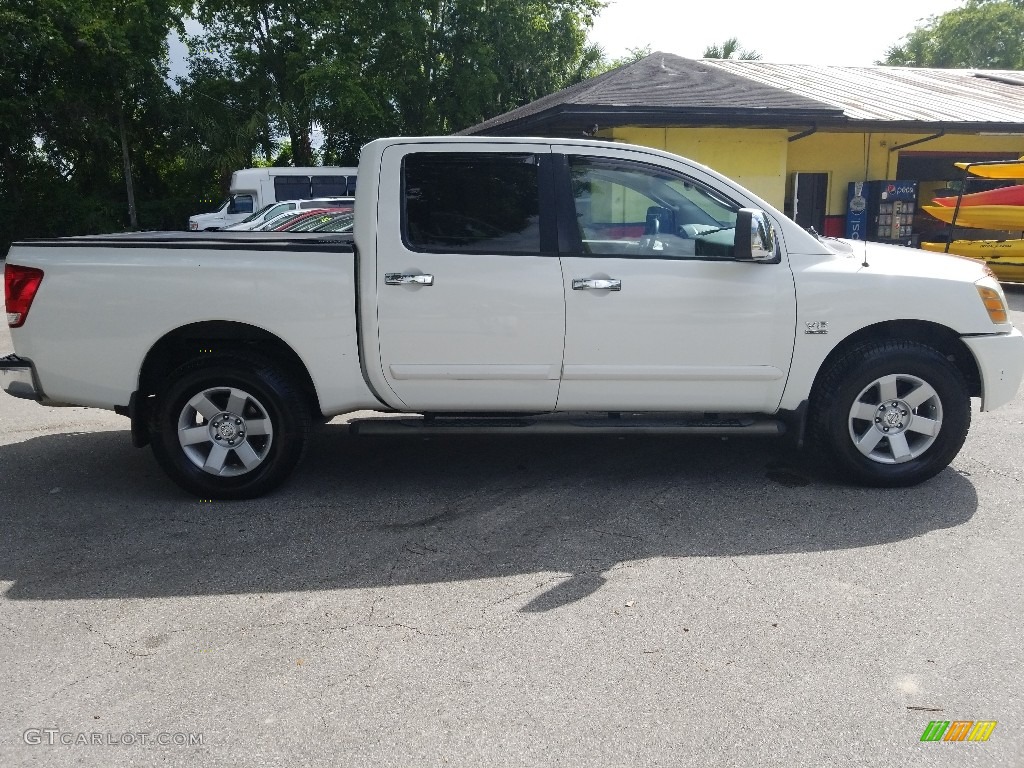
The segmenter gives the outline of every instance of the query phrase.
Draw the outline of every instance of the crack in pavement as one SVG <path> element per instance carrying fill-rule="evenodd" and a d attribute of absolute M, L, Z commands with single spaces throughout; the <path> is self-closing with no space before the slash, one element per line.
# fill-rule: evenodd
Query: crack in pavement
<path fill-rule="evenodd" d="M 44 700 L 46 701 L 51 701 L 80 683 L 90 680 L 101 673 L 92 673 L 81 678 L 77 678 L 71 682 L 60 687 Z M 114 673 L 120 668 L 121 664 L 120 663 L 115 666 Z"/>
<path fill-rule="evenodd" d="M 76 619 L 77 623 L 91 633 L 96 635 L 104 645 L 111 649 L 135 658 L 142 658 L 156 655 L 156 652 L 148 653 L 142 653 L 134 651 L 130 649 L 124 648 L 105 639 L 102 633 L 97 630 L 87 622 L 81 619 Z"/>
<path fill-rule="evenodd" d="M 748 574 L 735 560 L 735 558 L 729 558 L 730 564 L 738 570 L 742 574 L 744 578 L 751 587 L 757 589 L 757 585 L 752 581 Z"/>

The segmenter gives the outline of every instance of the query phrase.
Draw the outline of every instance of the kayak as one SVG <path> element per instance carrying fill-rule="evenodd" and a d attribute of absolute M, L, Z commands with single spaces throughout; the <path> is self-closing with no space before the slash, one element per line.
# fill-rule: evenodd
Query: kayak
<path fill-rule="evenodd" d="M 955 254 L 972 258 L 999 258 L 1010 257 L 1024 262 L 1024 239 L 1016 239 L 1012 240 L 954 240 L 950 245 L 949 252 Z M 938 252 L 945 252 L 946 242 L 922 242 L 920 247 L 926 250 Z"/>
<path fill-rule="evenodd" d="M 1003 230 L 1024 230 L 1024 206 L 1004 205 L 976 205 L 965 208 L 961 207 L 955 224 L 962 227 Z M 938 205 L 936 206 L 921 206 L 922 209 L 934 217 L 951 224 L 956 208 Z"/>
<path fill-rule="evenodd" d="M 961 202 L 961 207 L 984 205 L 1024 206 L 1024 184 L 989 190 L 963 195 Z M 947 197 L 934 198 L 934 204 L 946 207 L 956 207 L 958 197 L 954 195 Z"/>
<path fill-rule="evenodd" d="M 1007 180 L 1024 179 L 1024 158 L 1017 162 L 1012 161 L 987 165 L 974 165 L 964 162 L 953 163 L 957 167 L 965 171 L 970 166 L 969 173 L 983 178 Z"/>
<path fill-rule="evenodd" d="M 954 240 L 950 246 L 949 253 L 982 260 L 988 265 L 1000 280 L 1007 282 L 1024 282 L 1024 240 L 1017 239 L 1013 240 Z M 945 252 L 946 243 L 922 242 L 919 246 L 923 249 L 936 252 Z"/>

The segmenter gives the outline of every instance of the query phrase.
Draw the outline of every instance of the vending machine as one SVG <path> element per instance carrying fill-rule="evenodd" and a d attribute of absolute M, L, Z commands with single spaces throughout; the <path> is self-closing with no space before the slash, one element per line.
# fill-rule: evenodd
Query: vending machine
<path fill-rule="evenodd" d="M 875 180 L 849 183 L 846 228 L 846 238 L 911 246 L 915 244 L 912 229 L 913 218 L 917 207 L 918 182 L 903 180 Z"/>

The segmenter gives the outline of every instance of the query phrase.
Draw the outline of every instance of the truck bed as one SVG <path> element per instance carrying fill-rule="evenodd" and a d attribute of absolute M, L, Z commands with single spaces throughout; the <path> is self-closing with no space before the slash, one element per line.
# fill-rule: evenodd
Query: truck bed
<path fill-rule="evenodd" d="M 367 391 L 359 366 L 355 313 L 355 263 L 351 234 L 220 232 L 142 232 L 20 241 L 12 247 L 7 263 L 37 266 L 46 274 L 25 327 L 11 330 L 18 355 L 34 363 L 44 402 L 114 409 L 128 405 L 147 356 L 164 338 L 193 338 L 196 333 L 225 335 L 246 329 L 280 339 L 305 362 L 323 412 L 329 415 L 379 403 Z"/>
<path fill-rule="evenodd" d="M 102 247 L 119 248 L 164 248 L 221 250 L 256 250 L 353 253 L 353 236 L 349 234 L 266 232 L 239 231 L 189 232 L 148 231 L 45 239 L 31 239 L 18 242 L 15 246 L 35 247 L 88 248 Z"/>

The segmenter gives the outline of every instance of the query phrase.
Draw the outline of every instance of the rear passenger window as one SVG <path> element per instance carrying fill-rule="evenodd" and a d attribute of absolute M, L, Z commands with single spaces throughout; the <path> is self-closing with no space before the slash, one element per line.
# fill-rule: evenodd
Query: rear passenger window
<path fill-rule="evenodd" d="M 311 192 L 313 197 L 342 197 L 348 195 L 348 180 L 347 176 L 315 176 L 311 177 Z"/>
<path fill-rule="evenodd" d="M 539 254 L 541 249 L 538 168 L 537 156 L 529 154 L 478 153 L 416 153 L 405 157 L 403 164 L 403 235 L 406 245 L 412 250 L 442 252 Z"/>
<path fill-rule="evenodd" d="M 275 195 L 277 200 L 289 200 L 308 199 L 313 196 L 311 193 L 311 188 L 310 177 L 305 175 L 280 175 L 274 177 Z"/>

